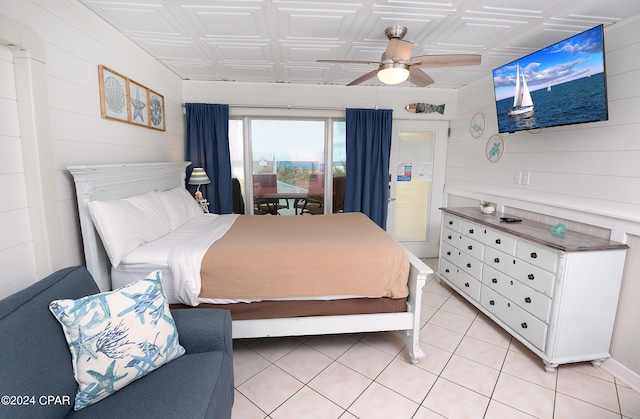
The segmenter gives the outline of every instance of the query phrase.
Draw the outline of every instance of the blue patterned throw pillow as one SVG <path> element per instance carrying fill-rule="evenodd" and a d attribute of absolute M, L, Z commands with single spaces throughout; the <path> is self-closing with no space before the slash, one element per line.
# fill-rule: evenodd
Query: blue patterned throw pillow
<path fill-rule="evenodd" d="M 146 278 L 113 291 L 84 297 L 77 300 L 64 299 L 51 302 L 49 308 L 62 326 L 71 352 L 74 374 L 79 386 L 76 396 L 74 409 L 78 410 L 105 398 L 135 380 L 158 368 L 162 365 L 184 354 L 185 350 L 179 343 L 177 331 L 163 290 L 159 271 L 155 271 Z"/>

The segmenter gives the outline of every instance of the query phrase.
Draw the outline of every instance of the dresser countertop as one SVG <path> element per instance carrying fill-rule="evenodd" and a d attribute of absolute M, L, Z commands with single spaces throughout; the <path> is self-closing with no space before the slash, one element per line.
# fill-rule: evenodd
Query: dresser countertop
<path fill-rule="evenodd" d="M 558 250 L 565 252 L 594 251 L 622 249 L 629 248 L 626 244 L 592 236 L 583 233 L 575 232 L 569 230 L 565 233 L 557 235 L 551 233 L 551 226 L 534 221 L 524 219 L 520 222 L 514 223 L 503 222 L 500 217 L 513 217 L 509 215 L 496 212 L 489 214 L 482 213 L 478 207 L 452 207 L 450 208 L 439 208 L 444 212 L 477 223 L 490 227 L 496 230 L 511 234 L 517 237 Z"/>

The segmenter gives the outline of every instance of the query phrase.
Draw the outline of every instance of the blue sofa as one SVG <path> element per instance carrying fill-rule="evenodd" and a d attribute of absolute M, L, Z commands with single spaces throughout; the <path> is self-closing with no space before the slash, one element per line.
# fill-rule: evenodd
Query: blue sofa
<path fill-rule="evenodd" d="M 101 401 L 77 411 L 72 410 L 78 386 L 73 375 L 71 355 L 61 326 L 49 310 L 48 305 L 52 300 L 64 298 L 76 299 L 99 291 L 89 272 L 83 266 L 63 269 L 27 288 L 0 301 L 0 395 L 2 399 L 0 406 L 0 418 L 134 418 L 230 418 L 234 395 L 231 324 L 230 314 L 227 310 L 204 309 L 181 309 L 172 311 L 181 344 L 186 350 L 185 354 L 130 384 Z"/>

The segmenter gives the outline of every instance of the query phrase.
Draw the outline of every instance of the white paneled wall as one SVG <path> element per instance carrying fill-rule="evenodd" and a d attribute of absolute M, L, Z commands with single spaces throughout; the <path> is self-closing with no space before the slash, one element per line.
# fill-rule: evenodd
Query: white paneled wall
<path fill-rule="evenodd" d="M 626 279 L 623 281 L 613 339 L 612 352 L 612 356 L 622 367 L 635 372 L 640 375 L 640 327 L 640 312 L 638 306 L 638 299 L 640 295 L 640 260 L 640 235 L 628 235 L 626 242 L 632 248 L 628 251 L 625 269 Z"/>
<path fill-rule="evenodd" d="M 5 297 L 35 282 L 37 278 L 32 236 L 29 218 L 29 211 L 27 201 L 25 179 L 18 116 L 13 58 L 12 52 L 6 46 L 0 46 L 0 114 L 0 197 L 0 262 L 0 299 Z"/>
<path fill-rule="evenodd" d="M 15 44 L 13 59 L 10 50 L 4 47 L 0 59 L 0 197 L 0 225 L 2 232 L 0 252 L 10 247 L 14 253 L 6 257 L 0 253 L 0 289 L 21 278 L 27 277 L 32 281 L 50 274 L 45 266 L 58 267 L 84 264 L 83 251 L 77 214 L 74 184 L 66 169 L 70 165 L 165 161 L 182 161 L 184 157 L 184 125 L 182 109 L 182 80 L 73 0 L 0 0 L 0 44 Z M 164 95 L 166 116 L 166 132 L 100 118 L 98 67 L 101 63 Z M 35 152 L 22 156 L 19 136 L 26 134 L 16 131 L 21 100 L 20 92 L 35 91 L 33 105 L 41 111 L 32 124 L 35 128 L 32 143 Z M 44 193 L 35 203 L 26 204 L 25 179 L 37 180 Z M 21 232 L 5 238 L 5 213 L 20 211 L 27 213 L 18 220 L 13 214 L 12 228 Z M 16 85 L 12 68 L 24 61 L 36 71 L 25 80 L 20 72 Z M 39 212 L 50 218 L 43 223 L 50 231 L 45 233 L 28 219 Z M 21 239 L 28 243 L 32 231 L 36 247 L 30 250 L 25 243 L 20 249 L 14 242 Z M 15 271 L 30 266 L 28 275 Z M 13 291 L 28 285 L 28 280 L 14 287 Z M 49 257 L 51 263 L 39 264 L 40 259 Z M 13 118 L 13 123 L 4 123 L 4 118 Z M 42 241 L 50 245 L 46 255 L 47 246 L 39 246 Z M 18 100 L 16 107 L 16 87 Z"/>
<path fill-rule="evenodd" d="M 599 236 L 610 231 L 612 240 L 625 241 L 630 247 L 612 347 L 612 360 L 607 365 L 640 389 L 640 320 L 636 303 L 640 298 L 640 289 L 637 284 L 640 253 L 637 238 L 640 232 L 640 86 L 637 82 L 640 78 L 640 20 L 636 19 L 607 27 L 605 33 L 609 112 L 609 121 L 545 129 L 538 132 L 505 134 L 505 153 L 499 161 L 492 163 L 485 158 L 485 148 L 488 138 L 497 132 L 492 80 L 490 76 L 460 90 L 458 106 L 459 118 L 452 122 L 452 133 L 448 149 L 446 188 L 451 203 L 467 203 L 487 199 L 523 214 L 550 219 L 575 220 L 579 226 L 592 225 Z M 476 112 L 484 112 L 489 123 L 481 138 L 475 139 L 469 135 L 469 121 Z M 530 171 L 529 186 L 513 184 L 514 171 Z"/>
<path fill-rule="evenodd" d="M 505 155 L 496 163 L 489 162 L 485 156 L 485 148 L 488 138 L 497 132 L 492 80 L 488 77 L 460 91 L 459 118 L 452 122 L 452 135 L 450 140 L 447 167 L 447 187 L 457 188 L 537 202 L 640 222 L 640 193 L 633 193 L 640 190 L 640 142 L 637 137 L 640 126 L 640 85 L 628 82 L 640 79 L 640 20 L 608 27 L 605 31 L 609 109 L 609 121 L 544 129 L 539 131 L 502 134 L 505 140 Z M 480 111 L 485 112 L 489 124 L 480 140 L 469 136 L 469 122 L 474 113 Z M 531 175 L 529 186 L 512 184 L 514 171 L 529 171 Z"/>

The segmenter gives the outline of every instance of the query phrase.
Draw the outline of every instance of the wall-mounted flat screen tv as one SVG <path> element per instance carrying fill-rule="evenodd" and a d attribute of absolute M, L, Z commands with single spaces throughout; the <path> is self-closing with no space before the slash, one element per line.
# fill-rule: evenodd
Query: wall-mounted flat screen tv
<path fill-rule="evenodd" d="M 608 114 L 603 31 L 604 26 L 600 25 L 559 42 L 493 70 L 494 89 L 496 102 L 498 129 L 500 133 L 528 130 L 573 124 L 607 120 Z"/>

